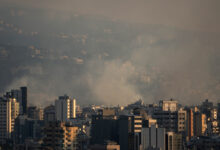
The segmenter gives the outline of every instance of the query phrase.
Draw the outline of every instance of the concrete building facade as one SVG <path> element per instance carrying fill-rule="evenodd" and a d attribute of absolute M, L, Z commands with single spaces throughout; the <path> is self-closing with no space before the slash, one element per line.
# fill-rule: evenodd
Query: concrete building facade
<path fill-rule="evenodd" d="M 78 129 L 78 127 L 71 124 L 66 123 L 62 122 L 51 122 L 47 124 L 44 129 L 45 136 L 43 140 L 43 148 L 53 149 L 60 150 L 76 150 L 78 149 L 77 136 L 79 127 Z"/>
<path fill-rule="evenodd" d="M 7 139 L 11 138 L 11 133 L 12 133 L 14 129 L 15 119 L 18 116 L 19 112 L 19 103 L 15 100 L 17 99 L 7 98 L 0 98 L 0 144 L 4 144 L 5 143 Z"/>
<path fill-rule="evenodd" d="M 66 121 L 71 118 L 75 118 L 76 116 L 76 100 L 74 99 L 70 99 L 69 96 L 65 95 L 64 96 L 60 96 L 59 99 L 55 101 L 55 108 L 56 120 L 61 121 Z"/>
<path fill-rule="evenodd" d="M 165 150 L 165 128 L 159 128 L 155 125 L 153 125 L 149 128 L 142 128 L 141 137 L 141 150 L 146 150 L 151 148 L 156 149 Z"/>
<path fill-rule="evenodd" d="M 182 140 L 182 134 L 173 132 L 167 132 L 166 135 L 166 150 L 181 150 L 183 149 Z"/>

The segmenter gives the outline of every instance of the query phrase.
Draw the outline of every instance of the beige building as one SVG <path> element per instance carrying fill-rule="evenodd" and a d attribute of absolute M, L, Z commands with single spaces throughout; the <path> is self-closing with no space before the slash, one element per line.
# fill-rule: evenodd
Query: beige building
<path fill-rule="evenodd" d="M 180 108 L 179 112 L 178 110 L 178 132 L 182 132 L 186 131 L 186 125 L 187 113 L 184 109 L 183 111 L 183 108 Z"/>
<path fill-rule="evenodd" d="M 159 102 L 159 106 L 161 107 L 163 111 L 177 111 L 178 107 L 177 106 L 178 102 L 174 100 L 170 99 L 172 100 L 162 100 Z"/>
<path fill-rule="evenodd" d="M 45 137 L 43 140 L 43 146 L 44 148 L 60 150 L 77 150 L 78 146 L 77 137 L 78 131 L 78 127 L 73 125 L 62 122 L 51 122 L 47 124 L 44 130 L 45 136 Z"/>
<path fill-rule="evenodd" d="M 15 100 L 17 99 L 5 98 L 0 98 L 0 143 L 4 143 L 6 139 L 11 138 L 11 134 L 14 129 L 14 124 L 16 116 L 17 117 L 19 113 L 19 103 Z"/>
<path fill-rule="evenodd" d="M 134 132 L 137 133 L 141 133 L 142 127 L 142 117 L 140 116 L 134 116 L 134 122 L 133 120 L 134 124 Z"/>
<path fill-rule="evenodd" d="M 155 119 L 150 118 L 152 117 L 148 117 L 147 119 L 143 121 L 143 125 L 144 127 L 148 127 L 149 128 L 153 125 L 157 126 L 157 120 Z"/>

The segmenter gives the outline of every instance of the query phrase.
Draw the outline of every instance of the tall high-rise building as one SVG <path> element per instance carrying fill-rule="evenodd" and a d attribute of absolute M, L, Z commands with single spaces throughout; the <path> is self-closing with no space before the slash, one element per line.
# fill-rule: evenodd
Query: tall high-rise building
<path fill-rule="evenodd" d="M 14 131 L 15 121 L 16 117 L 17 118 L 19 114 L 19 102 L 16 102 L 18 101 L 14 98 L 12 98 L 11 100 L 10 98 L 11 104 L 11 123 L 12 133 Z"/>
<path fill-rule="evenodd" d="M 5 98 L 1 98 L 0 96 L 0 144 L 4 144 L 6 141 L 6 140 L 11 138 L 11 134 L 14 129 L 14 125 L 15 119 L 18 115 L 19 113 L 19 103 L 15 100 L 17 99 Z"/>
<path fill-rule="evenodd" d="M 95 144 L 101 144 L 101 145 L 105 143 L 105 141 L 117 141 L 117 122 L 116 118 L 113 117 L 115 116 L 109 116 L 97 115 L 93 115 L 92 117 L 92 121 L 90 134 L 91 134 L 90 144 L 94 145 Z"/>
<path fill-rule="evenodd" d="M 166 150 L 165 149 L 165 128 L 158 128 L 157 125 L 153 125 L 149 128 L 142 128 L 141 137 L 141 150 L 154 149 Z"/>
<path fill-rule="evenodd" d="M 187 118 L 186 122 L 187 120 L 186 125 L 186 132 L 187 140 L 190 140 L 194 135 L 194 127 L 193 122 L 194 124 L 194 120 L 193 116 L 194 118 L 194 113 L 192 109 L 188 108 L 190 109 L 187 109 Z"/>
<path fill-rule="evenodd" d="M 201 113 L 202 112 L 195 112 L 194 115 L 194 136 L 200 136 L 204 135 L 205 132 L 207 127 L 206 120 L 206 115 Z"/>
<path fill-rule="evenodd" d="M 71 99 L 70 102 L 70 118 L 76 118 L 76 100 L 75 99 Z"/>
<path fill-rule="evenodd" d="M 20 90 L 16 90 L 14 89 L 9 92 L 6 92 L 6 96 L 5 94 L 4 97 L 9 98 L 14 98 L 18 101 L 16 102 L 19 102 L 19 113 L 22 114 L 23 114 L 22 99 L 22 94 Z"/>
<path fill-rule="evenodd" d="M 122 115 L 124 116 L 120 116 L 118 120 L 118 133 L 120 149 L 123 150 L 138 150 L 141 142 L 141 138 L 142 124 L 142 118 L 141 116 L 137 116 L 131 115 L 132 116 L 126 115 Z"/>
<path fill-rule="evenodd" d="M 8 98 L 15 98 L 19 104 L 20 105 L 19 108 L 20 108 L 19 113 L 22 114 L 26 114 L 27 112 L 27 87 L 20 87 L 20 89 L 12 90 L 10 92 L 6 92 L 6 93 L 5 97 Z"/>
<path fill-rule="evenodd" d="M 6 139 L 8 139 L 12 136 L 10 135 L 12 131 L 11 124 L 11 101 L 10 101 L 7 99 L 5 99 L 1 98 L 0 101 L 0 115 L 1 119 L 0 124 L 0 144 L 4 144 L 6 141 Z"/>
<path fill-rule="evenodd" d="M 27 112 L 27 87 L 22 87 L 20 88 L 22 95 L 21 93 L 22 97 L 22 102 L 23 114 L 26 114 Z"/>
<path fill-rule="evenodd" d="M 65 95 L 64 96 L 60 96 L 59 99 L 55 101 L 55 108 L 56 120 L 61 121 L 66 121 L 71 118 L 75 118 L 76 116 L 76 100 L 74 99 L 70 99 L 69 96 Z"/>

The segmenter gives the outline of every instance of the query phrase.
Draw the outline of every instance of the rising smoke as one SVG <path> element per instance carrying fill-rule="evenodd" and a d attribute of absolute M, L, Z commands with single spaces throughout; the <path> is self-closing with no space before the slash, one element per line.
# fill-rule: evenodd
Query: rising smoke
<path fill-rule="evenodd" d="M 212 23 L 216 17 L 211 10 L 217 11 L 216 6 L 206 6 L 210 11 L 211 20 L 212 24 L 204 24 L 200 16 L 198 22 L 201 26 L 191 22 L 198 15 L 187 16 L 192 13 L 194 8 L 188 8 L 190 13 L 183 19 L 185 23 L 181 25 L 177 22 L 181 19 L 176 16 L 170 20 L 166 17 L 172 12 L 167 12 L 164 17 L 167 18 L 161 22 L 159 18 L 154 20 L 152 15 L 147 15 L 151 21 L 140 21 L 143 17 L 134 19 L 137 14 L 137 8 L 134 8 L 134 16 L 130 18 L 123 13 L 119 13 L 123 2 L 119 1 L 115 12 L 111 13 L 107 10 L 96 11 L 93 9 L 103 4 L 94 3 L 88 11 L 81 9 L 76 9 L 71 12 L 69 7 L 64 12 L 65 5 L 59 8 L 55 4 L 50 7 L 51 1 L 46 1 L 47 5 L 43 5 L 37 4 L 32 11 L 29 7 L 33 7 L 32 1 L 26 4 L 10 1 L 6 5 L 9 9 L 4 11 L 10 11 L 9 16 L 0 14 L 0 19 L 8 23 L 2 23 L 0 27 L 2 34 L 1 39 L 6 42 L 2 43 L 0 49 L 1 68 L 7 70 L 1 76 L 1 92 L 21 86 L 28 86 L 29 90 L 29 100 L 30 104 L 45 106 L 51 103 L 60 95 L 67 94 L 77 99 L 79 104 L 96 103 L 110 105 L 125 105 L 141 98 L 144 102 L 149 103 L 156 102 L 161 99 L 166 99 L 173 98 L 178 100 L 183 104 L 196 104 L 205 99 L 208 98 L 215 102 L 219 101 L 220 81 L 220 70 L 219 66 L 220 48 L 219 40 L 220 42 L 219 28 L 215 28 L 220 22 Z M 85 2 L 74 1 L 77 7 L 88 8 Z M 155 4 L 155 2 L 149 1 L 151 7 L 160 6 Z M 131 7 L 132 2 L 130 0 L 126 10 Z M 182 12 L 180 8 L 177 14 L 181 16 Z M 15 31 L 15 26 L 22 28 Z M 182 6 L 188 6 L 189 1 Z M 113 16 L 118 12 L 118 18 Z M 162 14 L 155 14 L 156 18 Z M 114 3 L 108 2 L 111 6 Z M 16 48 L 22 47 L 19 51 Z M 217 2 L 213 0 L 213 5 Z M 198 12 L 202 11 L 198 7 Z M 91 16 L 87 14 L 93 12 Z M 10 23 L 14 26 L 6 25 Z M 14 4 L 13 8 L 10 4 Z"/>

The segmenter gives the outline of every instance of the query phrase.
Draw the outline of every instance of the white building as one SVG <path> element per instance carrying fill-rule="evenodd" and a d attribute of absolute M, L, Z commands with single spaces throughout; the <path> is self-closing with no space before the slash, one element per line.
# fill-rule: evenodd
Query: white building
<path fill-rule="evenodd" d="M 0 97 L 0 144 L 5 142 L 5 140 L 11 138 L 11 133 L 14 129 L 14 125 L 15 119 L 18 115 L 19 113 L 19 103 L 15 100 L 17 99 L 3 98 Z"/>
<path fill-rule="evenodd" d="M 182 108 L 180 108 L 177 113 L 178 113 L 178 130 L 176 131 L 181 132 L 187 131 L 186 130 L 186 126 L 187 112 Z"/>
<path fill-rule="evenodd" d="M 146 150 L 152 148 L 154 149 L 155 148 L 162 150 L 165 150 L 165 128 L 157 128 L 157 126 L 155 125 L 153 125 L 149 128 L 142 128 L 141 137 L 141 148 L 142 150 Z"/>
<path fill-rule="evenodd" d="M 74 99 L 70 99 L 69 96 L 65 95 L 64 96 L 60 96 L 58 100 L 55 101 L 55 110 L 56 120 L 61 121 L 66 121 L 70 119 L 71 118 L 75 118 L 76 116 L 76 100 Z"/>

